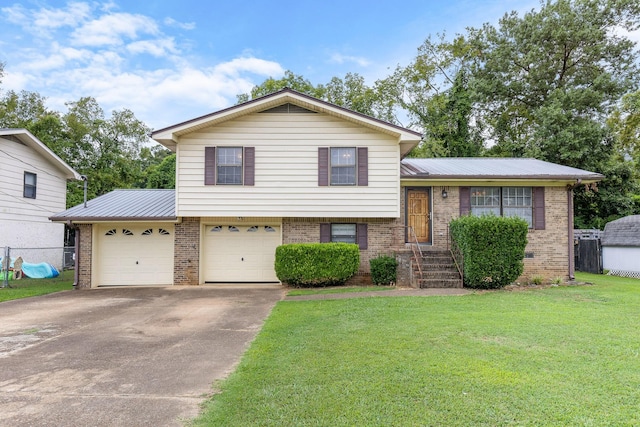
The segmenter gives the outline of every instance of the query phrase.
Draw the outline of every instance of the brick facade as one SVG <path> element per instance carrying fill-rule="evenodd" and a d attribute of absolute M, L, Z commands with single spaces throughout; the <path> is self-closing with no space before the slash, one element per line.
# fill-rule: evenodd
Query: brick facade
<path fill-rule="evenodd" d="M 93 230 L 92 224 L 79 224 L 77 231 L 79 234 L 79 241 L 78 258 L 76 261 L 76 267 L 78 270 L 78 281 L 76 289 L 89 289 L 91 285 L 92 260 Z"/>
<path fill-rule="evenodd" d="M 200 247 L 200 236 L 201 226 L 199 217 L 190 217 L 188 218 L 183 218 L 181 222 L 176 224 L 175 229 L 174 254 L 174 285 L 199 285 Z"/>
<path fill-rule="evenodd" d="M 388 218 L 379 218 L 375 219 L 369 218 L 284 218 L 282 225 L 283 244 L 296 243 L 312 243 L 320 241 L 320 223 L 364 223 L 368 224 L 367 228 L 368 244 L 366 249 L 360 251 L 360 267 L 356 276 L 348 284 L 365 283 L 370 283 L 370 260 L 380 255 L 393 255 L 393 251 L 397 226 L 401 225 L 398 219 Z"/>
<path fill-rule="evenodd" d="M 569 245 L 568 229 L 569 213 L 567 191 L 564 187 L 545 187 L 545 230 L 530 229 L 527 237 L 528 241 L 525 251 L 534 257 L 524 259 L 524 272 L 518 281 L 526 281 L 535 275 L 540 275 L 547 281 L 560 277 L 566 280 L 569 274 Z M 448 224 L 453 219 L 459 217 L 460 208 L 459 187 L 451 186 L 433 186 L 431 199 L 433 238 L 432 245 L 433 249 L 448 249 Z M 401 217 L 405 218 L 405 191 L 403 187 L 401 207 Z M 442 197 L 442 189 L 447 190 L 447 198 Z"/>

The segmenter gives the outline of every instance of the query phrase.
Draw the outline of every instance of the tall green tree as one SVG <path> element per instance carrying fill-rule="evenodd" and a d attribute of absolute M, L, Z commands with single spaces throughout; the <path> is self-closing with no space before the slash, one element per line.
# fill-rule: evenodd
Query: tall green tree
<path fill-rule="evenodd" d="M 57 148 L 65 156 L 65 160 L 79 172 L 88 177 L 88 196 L 92 198 L 106 193 L 117 188 L 133 188 L 141 179 L 142 172 L 139 160 L 140 147 L 148 142 L 148 134 L 151 130 L 129 110 L 114 111 L 109 118 L 105 117 L 104 111 L 93 97 L 85 97 L 76 102 L 67 103 L 68 111 L 62 118 L 66 129 L 65 145 Z M 78 186 L 69 186 L 68 204 L 73 205 L 82 202 L 82 189 Z"/>
<path fill-rule="evenodd" d="M 279 91 L 286 87 L 311 96 L 369 116 L 397 124 L 397 118 L 395 114 L 395 102 L 389 102 L 390 98 L 384 96 L 384 90 L 375 86 L 371 87 L 367 86 L 363 77 L 356 73 L 347 73 L 344 79 L 335 76 L 325 85 L 321 84 L 315 85 L 301 75 L 297 75 L 290 71 L 286 71 L 284 76 L 280 79 L 269 78 L 252 89 L 250 94 L 242 94 L 237 96 L 238 103 L 244 102 Z"/>
<path fill-rule="evenodd" d="M 478 120 L 472 125 L 473 106 L 469 89 L 469 53 L 471 47 L 462 36 L 455 37 L 452 42 L 447 39 L 444 33 L 434 38 L 430 36 L 418 49 L 416 58 L 407 66 L 398 66 L 390 76 L 375 83 L 385 99 L 392 101 L 394 106 L 405 112 L 409 120 L 408 126 L 419 128 L 424 132 L 424 140 L 410 155 L 416 157 L 469 157 L 482 155 L 483 149 L 483 141 L 479 132 L 480 124 Z"/>
<path fill-rule="evenodd" d="M 496 27 L 488 23 L 479 29 L 471 29 L 467 38 L 471 45 L 473 63 L 471 84 L 474 102 L 486 121 L 489 138 L 495 143 L 490 154 L 531 157 L 608 174 L 599 191 L 576 199 L 576 221 L 586 226 L 595 225 L 610 217 L 597 209 L 605 204 L 620 216 L 629 213 L 629 188 L 615 184 L 625 181 L 626 169 L 611 167 L 616 154 L 614 138 L 606 122 L 617 102 L 626 94 L 637 89 L 640 76 L 638 69 L 638 56 L 633 42 L 619 33 L 620 29 L 635 30 L 640 20 L 640 2 L 627 0 L 546 0 L 540 8 L 519 16 L 515 11 L 505 15 Z"/>

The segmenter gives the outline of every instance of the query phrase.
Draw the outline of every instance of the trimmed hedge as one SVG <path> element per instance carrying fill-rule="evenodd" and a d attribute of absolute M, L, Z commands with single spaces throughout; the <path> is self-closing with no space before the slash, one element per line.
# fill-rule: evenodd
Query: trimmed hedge
<path fill-rule="evenodd" d="M 374 285 L 392 285 L 396 283 L 397 269 L 398 264 L 395 258 L 388 256 L 378 256 L 378 257 L 370 260 L 370 264 L 371 278 Z"/>
<path fill-rule="evenodd" d="M 275 269 L 278 279 L 285 284 L 295 287 L 317 287 L 341 285 L 357 273 L 360 261 L 360 252 L 357 244 L 343 243 L 300 243 L 282 245 L 276 248 Z"/>
<path fill-rule="evenodd" d="M 524 266 L 523 262 L 527 241 L 528 225 L 525 220 L 517 217 L 500 217 L 489 215 L 487 216 L 465 216 L 451 221 L 451 235 L 458 245 L 464 257 L 464 286 L 472 288 L 491 289 L 501 288 L 513 282 L 522 274 Z"/>

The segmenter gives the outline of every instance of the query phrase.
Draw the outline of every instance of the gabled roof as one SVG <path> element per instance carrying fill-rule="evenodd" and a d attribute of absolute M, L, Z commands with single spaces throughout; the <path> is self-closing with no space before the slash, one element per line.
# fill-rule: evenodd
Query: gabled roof
<path fill-rule="evenodd" d="M 29 131 L 21 128 L 14 129 L 0 128 L 0 138 L 5 138 L 10 139 L 14 138 L 19 142 L 31 148 L 37 152 L 50 162 L 53 166 L 62 171 L 67 179 L 71 179 L 82 180 L 81 175 L 59 157 Z"/>
<path fill-rule="evenodd" d="M 530 158 L 440 158 L 418 159 L 402 159 L 401 166 L 401 178 L 409 179 L 507 179 L 552 180 L 571 181 L 580 180 L 584 183 L 597 182 L 605 177 L 600 174 Z"/>
<path fill-rule="evenodd" d="M 609 222 L 605 226 L 601 242 L 603 246 L 617 246 L 640 247 L 640 215 L 632 215 Z"/>
<path fill-rule="evenodd" d="M 323 113 L 349 121 L 396 137 L 400 143 L 402 156 L 406 155 L 412 148 L 421 141 L 422 133 L 405 128 L 359 113 L 287 88 L 277 92 L 200 117 L 152 132 L 151 137 L 161 144 L 174 151 L 180 136 L 214 125 L 249 114 L 265 111 L 286 104 L 290 104 L 318 113 Z"/>
<path fill-rule="evenodd" d="M 175 210 L 175 190 L 171 189 L 119 189 L 88 201 L 86 208 L 83 203 L 54 215 L 49 218 L 51 221 L 60 222 L 72 221 L 85 222 L 116 221 L 143 221 L 159 220 L 172 221 L 176 219 Z"/>

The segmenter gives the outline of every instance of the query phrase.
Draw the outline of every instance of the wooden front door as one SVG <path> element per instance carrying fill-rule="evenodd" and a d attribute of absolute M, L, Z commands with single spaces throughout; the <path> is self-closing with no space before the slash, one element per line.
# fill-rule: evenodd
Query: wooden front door
<path fill-rule="evenodd" d="M 407 208 L 407 225 L 411 227 L 415 233 L 417 239 L 419 243 L 431 243 L 430 210 L 430 193 L 428 189 L 409 189 L 407 193 L 406 210 Z M 414 242 L 413 236 L 409 230 L 406 238 L 408 242 Z"/>

